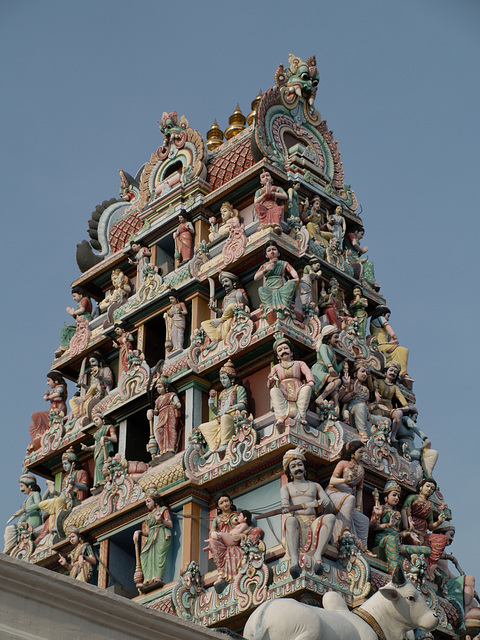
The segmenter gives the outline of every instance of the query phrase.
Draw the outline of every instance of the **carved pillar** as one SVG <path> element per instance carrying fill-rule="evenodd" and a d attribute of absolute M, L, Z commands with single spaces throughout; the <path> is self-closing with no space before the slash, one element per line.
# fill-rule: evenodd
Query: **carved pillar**
<path fill-rule="evenodd" d="M 193 334 L 200 327 L 202 321 L 211 319 L 212 313 L 208 306 L 209 298 L 205 293 L 201 292 L 186 300 L 191 301 L 191 329 Z"/>
<path fill-rule="evenodd" d="M 195 245 L 198 246 L 202 240 L 209 241 L 208 237 L 209 233 L 209 223 L 205 220 L 201 219 L 197 219 L 194 223 L 195 235 Z"/>
<path fill-rule="evenodd" d="M 118 452 L 123 460 L 126 456 L 126 450 L 127 428 L 127 420 L 123 420 L 119 423 L 118 436 Z"/>
<path fill-rule="evenodd" d="M 137 349 L 145 353 L 145 328 L 144 324 L 142 324 L 138 326 L 137 331 Z"/>
<path fill-rule="evenodd" d="M 106 589 L 108 585 L 108 575 L 107 570 L 109 559 L 110 543 L 110 539 L 105 539 L 100 542 L 100 548 L 99 555 L 100 561 L 98 564 L 98 587 Z"/>
<path fill-rule="evenodd" d="M 188 440 L 194 429 L 206 419 L 203 409 L 203 393 L 207 393 L 210 387 L 205 381 L 196 377 L 189 380 L 177 388 L 178 392 L 185 392 L 185 445 L 187 445 Z"/>
<path fill-rule="evenodd" d="M 192 561 L 196 561 L 200 566 L 203 573 L 207 570 L 207 557 L 205 553 L 200 553 L 204 545 L 204 541 L 208 536 L 208 499 L 203 500 L 197 497 L 188 498 L 182 506 L 183 513 L 182 552 L 182 569 L 185 569 L 188 564 Z"/>

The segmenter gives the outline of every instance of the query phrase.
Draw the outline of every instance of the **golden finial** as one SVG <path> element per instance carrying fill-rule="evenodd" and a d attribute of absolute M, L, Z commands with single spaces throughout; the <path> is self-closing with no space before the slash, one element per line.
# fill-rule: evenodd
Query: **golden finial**
<path fill-rule="evenodd" d="M 248 114 L 247 119 L 247 124 L 250 125 L 252 124 L 255 116 L 257 107 L 261 99 L 263 94 L 261 90 L 260 89 L 255 99 L 252 101 L 251 106 L 252 111 Z"/>
<path fill-rule="evenodd" d="M 208 150 L 212 151 L 213 150 L 222 144 L 224 136 L 223 133 L 217 123 L 216 118 L 210 129 L 207 133 L 206 138 L 207 136 L 207 146 Z"/>
<path fill-rule="evenodd" d="M 243 130 L 245 129 L 246 121 L 245 117 L 240 109 L 238 103 L 234 112 L 229 119 L 229 125 L 226 129 L 224 133 L 226 139 L 228 140 L 232 138 Z"/>

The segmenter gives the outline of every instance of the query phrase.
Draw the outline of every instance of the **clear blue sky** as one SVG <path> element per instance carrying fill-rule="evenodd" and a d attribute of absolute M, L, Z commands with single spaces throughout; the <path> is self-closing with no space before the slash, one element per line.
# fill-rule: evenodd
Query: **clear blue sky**
<path fill-rule="evenodd" d="M 133 175 L 162 141 L 157 124 L 164 110 L 186 115 L 191 125 L 204 135 L 215 118 L 224 129 L 238 101 L 245 115 L 259 89 L 268 90 L 279 62 L 287 64 L 290 51 L 303 59 L 315 53 L 321 77 L 316 104 L 338 140 L 346 176 L 362 206 L 369 254 L 392 313 L 391 321 L 402 345 L 410 348 L 409 372 L 414 378 L 420 424 L 441 454 L 434 474 L 454 515 L 458 535 L 451 549 L 465 570 L 480 577 L 480 554 L 468 551 L 477 541 L 480 526 L 478 475 L 479 436 L 477 383 L 479 350 L 478 329 L 478 225 L 480 5 L 473 0 L 405 0 L 401 3 L 382 0 L 293 2 L 184 2 L 176 4 L 147 0 L 134 3 L 117 0 L 42 0 L 3 0 L 0 6 L 0 46 L 3 98 L 0 104 L 2 200 L 3 349 L 1 502 L 0 521 L 4 522 L 23 501 L 17 483 L 26 446 L 31 412 L 44 409 L 45 380 L 70 303 L 70 283 L 76 278 L 75 245 L 85 238 L 90 211 L 103 200 L 118 195 L 120 167 Z"/>

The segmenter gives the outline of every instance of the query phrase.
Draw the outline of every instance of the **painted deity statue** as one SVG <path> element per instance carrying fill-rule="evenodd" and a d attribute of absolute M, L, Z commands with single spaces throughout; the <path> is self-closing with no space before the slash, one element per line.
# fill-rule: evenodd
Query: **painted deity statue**
<path fill-rule="evenodd" d="M 400 454 L 410 461 L 415 460 L 421 464 L 425 476 L 430 478 L 438 458 L 438 451 L 432 449 L 430 440 L 417 424 L 418 412 L 416 409 L 412 408 L 410 415 L 403 415 L 396 434 L 396 441 L 395 446 Z M 415 435 L 419 437 L 422 441 L 422 445 L 420 448 L 414 443 Z"/>
<path fill-rule="evenodd" d="M 328 543 L 332 536 L 335 523 L 335 516 L 331 513 L 324 513 L 331 510 L 331 502 L 322 487 L 317 482 L 312 482 L 307 479 L 306 460 L 303 449 L 297 447 L 286 452 L 282 462 L 284 471 L 287 475 L 289 482 L 282 487 L 280 492 L 282 511 L 286 516 L 282 544 L 286 551 L 285 559 L 290 559 L 290 574 L 294 579 L 300 576 L 301 571 L 300 562 L 300 556 L 304 554 L 314 558 L 314 574 L 321 575 L 323 571 L 322 557 Z M 317 517 L 315 512 L 319 506 L 324 515 Z"/>
<path fill-rule="evenodd" d="M 208 407 L 215 415 L 214 419 L 199 425 L 198 429 L 205 439 L 208 445 L 209 451 L 205 458 L 211 457 L 215 452 L 220 453 L 226 450 L 228 443 L 231 439 L 234 433 L 234 417 L 237 411 L 242 411 L 247 410 L 247 395 L 245 389 L 237 379 L 235 369 L 230 359 L 220 370 L 220 382 L 224 388 L 217 397 L 217 392 L 212 389 L 209 394 Z"/>
<path fill-rule="evenodd" d="M 210 226 L 209 241 L 213 242 L 219 238 L 228 237 L 232 227 L 235 223 L 235 220 L 239 222 L 239 213 L 230 202 L 224 201 L 221 206 L 220 211 L 221 220 L 217 225 L 217 219 L 213 216 L 209 218 Z"/>
<path fill-rule="evenodd" d="M 25 523 L 32 530 L 41 525 L 42 521 L 39 505 L 41 501 L 40 487 L 38 485 L 34 476 L 27 473 L 19 477 L 20 490 L 26 497 L 22 507 L 15 512 L 8 521 L 5 531 L 4 538 L 4 546 L 3 553 L 8 554 L 13 548 L 18 541 L 19 531 L 19 525 Z M 12 525 L 8 524 L 15 518 L 19 518 L 18 523 Z"/>
<path fill-rule="evenodd" d="M 178 216 L 178 226 L 173 235 L 175 246 L 175 268 L 176 268 L 193 257 L 194 245 L 194 237 L 195 233 L 194 228 L 191 222 L 187 220 L 186 211 L 182 210 Z"/>
<path fill-rule="evenodd" d="M 329 282 L 328 294 L 323 286 L 320 293 L 319 302 L 320 313 L 325 315 L 327 319 L 327 323 L 331 325 L 336 325 L 339 331 L 342 329 L 342 318 L 347 312 L 343 293 L 340 289 L 339 284 L 336 278 L 332 278 Z"/>
<path fill-rule="evenodd" d="M 66 308 L 67 313 L 75 319 L 75 324 L 69 325 L 65 325 L 60 332 L 60 345 L 55 352 L 55 357 L 58 358 L 62 356 L 68 349 L 72 338 L 76 332 L 80 321 L 87 323 L 92 319 L 92 305 L 90 299 L 86 295 L 84 291 L 81 287 L 76 286 L 72 288 L 72 296 L 77 305 L 76 309 L 69 307 Z"/>
<path fill-rule="evenodd" d="M 303 424 L 307 424 L 306 415 L 314 383 L 314 379 L 311 371 L 304 361 L 293 360 L 293 348 L 289 340 L 283 336 L 276 340 L 273 347 L 278 362 L 272 369 L 267 379 L 267 386 L 270 390 L 270 396 L 275 416 L 275 425 L 277 429 L 285 426 L 285 421 L 289 418 L 299 421 Z"/>
<path fill-rule="evenodd" d="M 375 280 L 373 263 L 364 256 L 368 250 L 367 246 L 361 247 L 360 242 L 364 235 L 364 227 L 356 226 L 353 230 L 345 235 L 344 242 L 344 247 L 348 259 L 349 257 L 354 270 L 355 279 L 364 281 L 372 288 L 378 291 L 381 287 Z"/>
<path fill-rule="evenodd" d="M 341 205 L 338 205 L 335 209 L 333 214 L 329 213 L 327 225 L 331 231 L 335 239 L 341 242 L 345 234 L 345 230 L 346 226 L 345 219 L 343 215 L 343 210 Z"/>
<path fill-rule="evenodd" d="M 151 426 L 151 431 L 154 435 L 155 440 L 157 444 L 157 451 L 152 454 L 152 457 L 163 456 L 166 454 L 174 454 L 177 448 L 177 432 L 178 424 L 181 414 L 181 404 L 177 394 L 169 383 L 167 378 L 161 376 L 156 379 L 156 390 L 158 395 L 155 401 L 154 408 L 147 410 L 147 418 Z"/>
<path fill-rule="evenodd" d="M 390 309 L 385 306 L 379 305 L 373 312 L 370 319 L 370 334 L 378 340 L 378 348 L 384 355 L 387 364 L 393 360 L 399 363 L 401 368 L 400 371 L 404 375 L 407 369 L 408 357 L 408 349 L 399 345 L 398 339 L 389 322 L 391 313 Z"/>
<path fill-rule="evenodd" d="M 88 583 L 93 573 L 93 567 L 98 563 L 91 545 L 85 540 L 77 527 L 70 527 L 68 535 L 69 541 L 73 547 L 72 551 L 66 557 L 59 553 L 59 563 L 67 569 L 71 578 L 78 580 L 82 582 Z"/>
<path fill-rule="evenodd" d="M 311 206 L 304 218 L 308 232 L 311 238 L 324 247 L 327 248 L 331 239 L 333 238 L 333 233 L 328 228 L 321 210 L 321 200 L 319 196 L 314 196 L 312 202 Z M 309 203 L 307 198 L 304 209 L 307 209 Z"/>
<path fill-rule="evenodd" d="M 165 350 L 167 356 L 175 353 L 183 349 L 187 310 L 185 303 L 181 301 L 178 294 L 175 290 L 171 290 L 169 297 L 170 306 L 163 315 L 166 327 Z"/>
<path fill-rule="evenodd" d="M 364 470 L 361 463 L 363 454 L 363 443 L 359 440 L 353 440 L 344 444 L 341 455 L 341 460 L 337 464 L 330 479 L 326 492 L 335 507 L 336 522 L 333 532 L 333 539 L 337 540 L 343 527 L 347 526 L 356 540 L 361 542 L 362 548 L 366 550 L 369 527 L 369 518 L 362 512 Z"/>
<path fill-rule="evenodd" d="M 292 305 L 295 295 L 296 286 L 299 280 L 296 270 L 287 262 L 280 259 L 280 254 L 277 246 L 275 242 L 268 242 L 265 246 L 265 256 L 268 260 L 258 270 L 254 276 L 254 280 L 258 280 L 263 279 L 263 286 L 260 286 L 258 291 L 261 302 L 263 312 L 267 314 L 273 311 L 277 312 L 281 316 L 291 312 Z M 290 280 L 285 279 L 286 274 L 290 276 Z"/>
<path fill-rule="evenodd" d="M 409 531 L 401 529 L 401 514 L 397 509 L 400 499 L 401 487 L 394 481 L 388 481 L 385 485 L 383 492 L 386 504 L 382 505 L 377 501 L 373 509 L 370 526 L 376 533 L 374 545 L 384 549 L 386 556 L 389 573 L 393 573 L 397 565 L 400 564 L 400 554 L 409 557 L 413 554 L 424 554 L 427 558 L 430 554 L 430 548 L 421 544 L 421 540 L 417 537 L 410 535 L 414 544 L 404 544 L 403 540 L 409 535 Z"/>
<path fill-rule="evenodd" d="M 75 506 L 76 506 L 87 497 L 88 491 L 88 475 L 86 471 L 78 466 L 78 459 L 73 448 L 69 448 L 62 456 L 62 464 L 64 471 L 60 493 L 57 493 L 52 482 L 47 481 L 47 490 L 44 494 L 42 500 L 39 504 L 39 508 L 49 516 L 42 533 L 39 538 L 49 533 L 55 532 L 60 533 L 57 528 L 57 520 L 58 516 L 62 510 L 70 511 Z"/>
<path fill-rule="evenodd" d="M 139 286 L 142 286 L 147 276 L 153 274 L 159 274 L 159 270 L 157 266 L 151 264 L 150 259 L 152 254 L 150 250 L 143 241 L 135 240 L 130 242 L 130 248 L 134 255 L 133 259 L 129 257 L 128 262 L 131 264 L 137 265 L 137 274 Z"/>
<path fill-rule="evenodd" d="M 321 331 L 319 343 L 317 346 L 317 362 L 313 365 L 312 369 L 317 397 L 315 401 L 320 408 L 327 398 L 332 400 L 334 405 L 338 411 L 338 399 L 339 389 L 342 383 L 342 379 L 340 375 L 344 370 L 344 364 L 337 361 L 334 349 L 338 341 L 338 328 L 334 325 L 325 325 Z M 344 380 L 345 385 L 348 380 Z"/>
<path fill-rule="evenodd" d="M 353 297 L 349 305 L 350 311 L 357 324 L 358 330 L 358 335 L 364 339 L 366 335 L 368 316 L 367 310 L 368 308 L 368 300 L 361 294 L 363 293 L 361 287 L 355 286 L 353 290 Z"/>
<path fill-rule="evenodd" d="M 382 416 L 390 419 L 392 424 L 391 437 L 392 444 L 397 441 L 396 435 L 401 423 L 404 414 L 410 412 L 417 410 L 413 405 L 409 405 L 407 400 L 396 383 L 400 372 L 400 364 L 394 361 L 390 361 L 386 370 L 384 379 L 378 378 L 374 380 L 373 385 L 375 396 L 375 401 L 371 411 L 372 415 Z"/>
<path fill-rule="evenodd" d="M 155 486 L 150 486 L 146 493 L 145 504 L 149 512 L 142 525 L 142 529 L 134 532 L 133 539 L 135 546 L 137 565 L 135 575 L 135 584 L 140 588 L 155 584 L 162 587 L 167 560 L 167 556 L 171 543 L 171 531 L 173 524 L 169 510 Z"/>
<path fill-rule="evenodd" d="M 259 222 L 260 229 L 271 228 L 279 235 L 282 231 L 281 223 L 284 215 L 284 202 L 288 196 L 282 188 L 274 185 L 271 174 L 264 170 L 260 175 L 261 188 L 256 191 L 254 199 L 254 206 Z"/>
<path fill-rule="evenodd" d="M 405 501 L 402 510 L 402 522 L 404 529 L 408 531 L 408 536 L 412 539 L 419 539 L 421 543 L 429 546 L 432 552 L 427 559 L 427 564 L 430 571 L 436 565 L 446 545 L 446 541 L 445 536 L 436 534 L 436 530 L 445 520 L 445 515 L 441 509 L 437 519 L 434 515 L 433 503 L 431 502 L 430 498 L 437 488 L 436 482 L 431 478 L 426 478 L 419 482 L 416 494 L 409 495 Z M 429 534 L 429 530 L 433 532 Z"/>
<path fill-rule="evenodd" d="M 295 181 L 287 191 L 287 209 L 286 214 L 287 222 L 291 228 L 300 227 L 302 224 L 300 214 L 302 208 L 299 202 L 299 195 L 300 183 Z"/>
<path fill-rule="evenodd" d="M 222 271 L 219 276 L 219 280 L 225 291 L 221 309 L 222 313 L 221 317 L 210 320 L 203 321 L 201 325 L 209 339 L 213 344 L 225 339 L 232 326 L 235 313 L 235 309 L 240 308 L 249 311 L 247 294 L 243 288 L 239 287 L 240 281 L 238 277 L 234 274 L 226 271 Z M 213 296 L 209 300 L 209 308 L 215 312 L 219 311 Z"/>
<path fill-rule="evenodd" d="M 117 268 L 112 271 L 111 280 L 113 288 L 108 291 L 107 292 L 104 299 L 99 302 L 99 310 L 103 313 L 109 310 L 109 315 L 113 314 L 113 311 L 124 303 L 126 299 L 131 292 L 131 286 L 128 278 L 121 269 Z"/>
<path fill-rule="evenodd" d="M 315 281 L 319 281 L 322 274 L 320 262 L 318 258 L 314 257 L 310 259 L 310 263 L 304 267 L 302 275 L 299 281 L 295 306 L 306 313 L 316 310 L 313 301 L 313 289 Z"/>
<path fill-rule="evenodd" d="M 86 416 L 91 419 L 91 413 L 95 405 L 113 389 L 113 375 L 111 369 L 103 362 L 102 355 L 98 352 L 93 352 L 89 358 L 89 363 L 90 369 L 88 373 L 80 376 L 79 385 L 82 391 L 79 395 L 75 395 L 69 402 L 70 407 L 73 418 L 78 419 Z"/>
<path fill-rule="evenodd" d="M 95 444 L 88 446 L 82 443 L 81 448 L 85 451 L 93 451 L 94 455 L 94 465 L 95 469 L 94 478 L 94 486 L 99 486 L 104 484 L 106 480 L 103 469 L 106 462 L 109 458 L 113 457 L 114 447 L 118 440 L 116 430 L 116 425 L 106 423 L 104 417 L 99 413 L 93 413 L 93 422 L 96 427 L 94 435 Z"/>
<path fill-rule="evenodd" d="M 65 416 L 67 412 L 66 402 L 67 398 L 67 384 L 60 372 L 54 370 L 47 373 L 47 384 L 48 388 L 43 397 L 45 401 L 50 403 L 49 410 L 32 413 L 32 423 L 29 428 L 31 439 L 31 443 L 29 449 L 36 449 L 40 444 L 40 439 L 50 426 L 50 414 L 54 413 L 60 416 Z"/>
<path fill-rule="evenodd" d="M 115 338 L 112 341 L 115 347 L 119 348 L 119 358 L 121 365 L 121 372 L 126 372 L 128 369 L 129 359 L 129 355 L 133 350 L 134 338 L 132 334 L 125 330 L 123 323 L 119 322 L 114 325 Z"/>
<path fill-rule="evenodd" d="M 372 423 L 376 425 L 386 421 L 388 424 L 388 431 L 390 431 L 391 422 L 389 418 L 383 416 L 371 414 L 369 408 L 370 389 L 366 384 L 368 377 L 368 369 L 365 360 L 358 360 L 354 366 L 354 372 L 353 381 L 348 377 L 346 377 L 345 392 L 341 400 L 346 406 L 351 425 L 357 430 L 363 443 L 366 444 L 371 436 L 371 431 Z"/>

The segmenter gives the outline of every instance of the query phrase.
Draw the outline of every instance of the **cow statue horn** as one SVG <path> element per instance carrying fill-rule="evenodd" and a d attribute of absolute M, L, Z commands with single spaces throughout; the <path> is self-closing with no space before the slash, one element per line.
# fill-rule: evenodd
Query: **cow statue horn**
<path fill-rule="evenodd" d="M 401 565 L 397 565 L 393 573 L 392 578 L 392 582 L 395 587 L 400 587 L 406 584 L 406 579 L 402 568 Z"/>

